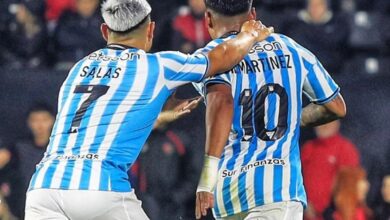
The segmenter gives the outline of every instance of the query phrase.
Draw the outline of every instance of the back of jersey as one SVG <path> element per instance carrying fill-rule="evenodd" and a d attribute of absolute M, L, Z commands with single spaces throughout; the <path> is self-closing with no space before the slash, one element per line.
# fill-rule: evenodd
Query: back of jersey
<path fill-rule="evenodd" d="M 155 112 L 150 112 L 150 117 L 146 116 L 145 112 L 153 111 L 151 108 L 144 109 L 152 99 L 153 92 L 158 76 L 158 71 L 148 71 L 148 65 L 137 66 L 141 63 L 147 63 L 147 54 L 143 51 L 133 48 L 126 48 L 119 46 L 110 46 L 91 54 L 76 64 L 70 72 L 61 89 L 58 104 L 58 113 L 47 150 L 44 159 L 38 166 L 37 172 L 31 183 L 31 188 L 87 189 L 98 190 L 109 190 L 113 187 L 117 191 L 123 191 L 128 188 L 127 175 L 112 168 L 116 166 L 123 170 L 127 169 L 128 163 L 135 159 L 140 149 L 137 142 L 142 142 L 142 133 L 148 132 L 148 128 L 152 126 L 159 108 Z M 132 146 L 118 148 L 121 143 L 126 143 L 132 141 Z M 116 177 L 112 181 L 116 182 L 116 186 L 111 186 L 110 176 Z M 135 117 L 141 120 L 130 124 Z"/>
<path fill-rule="evenodd" d="M 224 150 L 220 164 L 219 179 L 215 194 L 216 198 L 215 215 L 221 217 L 238 213 L 260 205 L 278 202 L 295 200 L 306 204 L 306 197 L 303 185 L 299 152 L 299 132 L 302 103 L 302 94 L 306 93 L 312 102 L 325 103 L 337 95 L 339 89 L 319 62 L 311 53 L 286 36 L 278 34 L 273 34 L 264 41 L 256 44 L 243 61 L 229 72 L 215 77 L 204 80 L 201 90 L 204 95 L 208 85 L 224 83 L 230 86 L 234 100 L 234 113 L 229 142 Z M 219 39 L 210 43 L 204 50 L 208 50 L 224 40 L 231 38 Z"/>
<path fill-rule="evenodd" d="M 57 117 L 46 153 L 31 180 L 30 189 L 46 188 L 70 190 L 92 190 L 126 192 L 131 191 L 127 171 L 136 159 L 152 129 L 155 122 L 166 100 L 178 86 L 191 82 L 199 82 L 207 72 L 208 58 L 202 55 L 195 56 L 182 54 L 178 52 L 145 53 L 145 51 L 116 44 L 112 44 L 87 56 L 73 67 L 60 90 Z"/>

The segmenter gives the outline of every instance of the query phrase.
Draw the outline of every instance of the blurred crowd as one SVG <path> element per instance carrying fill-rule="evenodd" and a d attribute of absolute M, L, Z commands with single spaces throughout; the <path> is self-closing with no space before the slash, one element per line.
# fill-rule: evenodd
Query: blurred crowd
<path fill-rule="evenodd" d="M 347 81 L 360 75 L 378 77 L 390 71 L 390 0 L 254 0 L 258 16 L 264 23 L 275 27 L 276 32 L 288 35 L 316 54 L 323 64 L 336 79 Z M 0 69 L 0 78 L 6 72 L 16 79 L 24 79 L 19 74 L 37 74 L 43 72 L 65 73 L 77 60 L 106 45 L 100 33 L 101 16 L 99 10 L 101 0 L 1 0 L 0 5 Z M 380 163 L 379 168 L 366 161 L 373 159 L 340 132 L 341 122 L 337 121 L 326 125 L 315 128 L 313 134 L 303 132 L 302 145 L 302 164 L 309 204 L 304 214 L 306 220 L 390 220 L 390 168 Z M 172 124 L 163 124 L 154 129 L 137 162 L 129 172 L 130 180 L 143 203 L 145 210 L 152 220 L 193 219 L 194 193 L 200 172 L 203 154 L 204 126 L 203 106 L 192 115 Z M 23 219 L 24 199 L 30 177 L 44 153 L 54 121 L 55 113 L 54 102 L 47 103 L 34 100 L 32 95 L 23 99 L 32 102 L 27 109 L 10 106 L 6 109 L 17 109 L 26 115 L 10 122 L 10 116 L 3 114 L 0 123 L 0 220 Z M 152 16 L 157 25 L 153 50 L 178 50 L 189 54 L 210 41 L 203 15 L 205 8 L 202 0 L 148 0 L 153 7 Z M 8 124 L 23 124 L 27 132 L 10 137 L 5 131 Z M 189 85 L 178 91 L 178 96 L 184 98 L 197 96 Z M 383 141 L 380 158 L 390 158 L 390 141 Z M 15 88 L 14 82 L 6 82 L 3 97 L 13 97 L 6 92 Z M 383 132 L 379 138 L 390 137 L 389 132 Z M 4 106 L 12 101 L 4 101 L 0 106 Z M 382 109 L 390 109 L 388 105 L 383 104 Z M 349 122 L 348 129 L 355 129 Z M 358 98 L 360 94 L 353 95 Z"/>
<path fill-rule="evenodd" d="M 295 39 L 310 50 L 314 51 L 327 69 L 336 74 L 361 65 L 365 68 L 356 68 L 371 73 L 378 72 L 388 64 L 386 57 L 390 56 L 390 24 L 389 20 L 390 2 L 386 0 L 309 0 L 254 0 L 259 17 L 265 24 L 275 26 L 277 32 L 285 34 Z M 0 48 L 2 52 L 0 58 L 0 65 L 9 68 L 21 68 L 52 67 L 66 69 L 87 54 L 103 46 L 105 42 L 100 36 L 100 25 L 102 21 L 99 11 L 100 0 L 3 0 L 0 4 L 0 31 L 1 37 Z M 152 16 L 157 23 L 156 37 L 154 50 L 179 50 L 185 52 L 192 52 L 210 40 L 203 19 L 204 6 L 201 0 L 166 0 L 162 1 L 150 0 L 153 9 Z"/>

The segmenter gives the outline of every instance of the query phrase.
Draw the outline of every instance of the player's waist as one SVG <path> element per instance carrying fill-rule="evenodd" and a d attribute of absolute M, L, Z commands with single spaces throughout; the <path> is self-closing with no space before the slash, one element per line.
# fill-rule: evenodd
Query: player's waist
<path fill-rule="evenodd" d="M 128 192 L 131 188 L 129 183 L 127 171 L 129 167 L 129 163 L 104 159 L 100 159 L 101 155 L 90 154 L 85 155 L 64 155 L 53 158 L 45 158 L 42 162 L 37 165 L 37 169 L 33 177 L 31 184 L 30 189 L 45 188 L 53 189 L 76 190 L 90 190 L 107 191 Z"/>
<path fill-rule="evenodd" d="M 37 168 L 44 166 L 53 166 L 57 169 L 57 166 L 75 170 L 87 171 L 96 169 L 100 170 L 104 170 L 108 172 L 114 169 L 117 169 L 125 173 L 126 173 L 133 163 L 134 160 L 128 158 L 118 157 L 113 156 L 108 157 L 104 155 L 93 153 L 87 153 L 85 154 L 73 154 L 53 155 L 43 158 L 41 162 L 37 166 Z"/>
<path fill-rule="evenodd" d="M 110 155 L 107 155 L 107 153 L 99 153 L 101 152 L 95 153 L 91 152 L 69 153 L 64 153 L 60 152 L 60 153 L 56 152 L 51 154 L 46 154 L 44 158 L 40 161 L 40 163 L 44 163 L 56 161 L 63 161 L 67 162 L 76 161 L 87 161 L 104 162 L 114 164 L 132 164 L 134 160 L 134 159 L 125 155 L 121 154 L 116 154 L 110 153 Z"/>
<path fill-rule="evenodd" d="M 252 160 L 248 162 L 242 161 L 244 160 L 236 160 L 234 165 L 234 161 L 230 160 L 226 161 L 227 162 L 222 161 L 222 165 L 220 166 L 219 173 L 221 178 L 238 176 L 244 174 L 248 172 L 254 171 L 258 168 L 263 168 L 261 169 L 273 167 L 271 168 L 274 169 L 275 167 L 286 168 L 290 168 L 291 170 L 291 166 L 295 166 L 295 164 L 292 164 L 288 159 L 280 158 L 265 158 L 267 159 L 262 159 Z"/>
<path fill-rule="evenodd" d="M 104 158 L 102 154 L 94 153 L 89 153 L 71 154 L 59 154 L 55 153 L 53 154 L 47 155 L 42 159 L 40 163 L 46 163 L 52 161 L 69 161 L 84 160 L 99 161 L 103 161 Z"/>
<path fill-rule="evenodd" d="M 241 165 L 231 169 L 227 166 L 222 167 L 219 171 L 219 177 L 216 189 L 216 206 L 220 213 L 216 215 L 220 217 L 233 215 L 249 209 L 255 207 L 277 202 L 288 201 L 299 201 L 306 205 L 306 199 L 301 172 L 300 164 L 292 163 L 284 159 L 271 158 L 273 159 L 263 159 L 251 162 L 245 165 Z"/>
<path fill-rule="evenodd" d="M 278 153 L 270 153 L 265 150 L 265 151 L 254 153 L 250 151 L 245 151 L 241 153 L 237 153 L 233 152 L 231 153 L 225 152 L 221 158 L 220 163 L 219 169 L 221 170 L 225 169 L 232 170 L 240 170 L 241 172 L 245 172 L 252 168 L 272 166 L 288 167 L 295 166 L 299 165 L 300 169 L 300 161 L 299 155 L 295 156 L 288 154 L 283 154 L 282 152 Z"/>
<path fill-rule="evenodd" d="M 228 167 L 231 169 L 247 165 L 254 163 L 258 166 L 272 165 L 283 166 L 290 164 L 300 163 L 300 159 L 299 144 L 296 142 L 285 143 L 278 142 L 274 142 L 252 141 L 230 140 L 229 144 L 225 146 L 222 154 L 220 163 L 221 167 Z"/>

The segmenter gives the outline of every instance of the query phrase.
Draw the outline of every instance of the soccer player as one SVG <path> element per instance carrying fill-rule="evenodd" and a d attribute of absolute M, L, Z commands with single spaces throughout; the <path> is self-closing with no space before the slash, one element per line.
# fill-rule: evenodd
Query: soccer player
<path fill-rule="evenodd" d="M 101 26 L 103 37 L 108 43 L 107 47 L 90 54 L 80 61 L 72 68 L 59 93 L 58 113 L 47 150 L 43 159 L 38 165 L 30 183 L 26 204 L 26 220 L 55 219 L 124 219 L 143 220 L 147 218 L 128 181 L 127 171 L 136 159 L 158 116 L 166 100 L 178 86 L 191 82 L 195 82 L 231 68 L 241 60 L 255 43 L 264 39 L 270 34 L 270 29 L 253 20 L 244 24 L 238 37 L 228 41 L 205 54 L 187 55 L 176 52 L 147 53 L 152 46 L 153 32 L 155 25 L 150 19 L 151 8 L 146 0 L 106 0 L 102 6 L 102 15 L 105 22 Z"/>
<path fill-rule="evenodd" d="M 204 165 L 197 191 L 196 208 L 195 212 L 198 219 L 207 214 L 207 209 L 213 207 L 214 216 L 218 219 L 239 220 L 266 219 L 295 220 L 302 219 L 303 208 L 306 204 L 306 196 L 301 173 L 301 166 L 298 140 L 300 126 L 313 126 L 322 124 L 345 116 L 346 108 L 338 86 L 313 54 L 288 37 L 280 34 L 272 34 L 264 41 L 257 43 L 240 63 L 229 71 L 217 76 L 204 79 L 202 83 L 195 85 L 204 96 L 207 105 L 206 114 L 206 153 Z M 211 36 L 214 40 L 198 53 L 205 53 L 223 42 L 236 38 L 242 24 L 246 21 L 257 18 L 251 0 L 206 0 L 206 19 Z M 313 103 L 302 109 L 302 93 L 308 97 Z"/>

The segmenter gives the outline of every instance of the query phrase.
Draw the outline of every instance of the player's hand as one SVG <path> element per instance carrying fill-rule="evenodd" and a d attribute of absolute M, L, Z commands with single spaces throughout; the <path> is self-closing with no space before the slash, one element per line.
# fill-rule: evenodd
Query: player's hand
<path fill-rule="evenodd" d="M 202 100 L 201 96 L 196 98 L 190 99 L 183 99 L 183 100 L 172 98 L 165 108 L 163 112 L 159 115 L 155 125 L 154 128 L 160 127 L 161 126 L 172 122 L 182 117 L 191 113 L 199 104 Z"/>
<path fill-rule="evenodd" d="M 195 97 L 197 98 L 188 99 L 184 99 L 182 100 L 178 99 L 174 99 L 173 102 L 175 102 L 173 107 L 171 110 L 165 111 L 164 112 L 171 114 L 171 120 L 176 120 L 186 115 L 191 113 L 199 104 L 202 100 L 204 98 L 200 97 Z M 171 122 L 172 121 L 167 121 L 167 122 Z"/>
<path fill-rule="evenodd" d="M 183 100 L 179 100 L 178 104 L 174 109 L 175 114 L 176 112 L 176 117 L 179 118 L 180 118 L 185 115 L 191 113 L 192 110 L 196 109 L 199 104 L 203 99 L 202 97 L 195 97 L 197 98 Z"/>
<path fill-rule="evenodd" d="M 267 27 L 260 22 L 262 21 L 250 20 L 246 22 L 242 25 L 241 32 L 247 32 L 251 34 L 257 38 L 255 39 L 259 42 L 265 40 L 270 34 L 274 33 L 274 28 L 272 27 Z"/>
<path fill-rule="evenodd" d="M 187 113 L 189 112 L 185 110 L 192 110 L 196 108 L 202 99 L 200 96 L 198 97 L 193 98 L 189 99 L 179 99 L 174 96 L 176 96 L 175 94 L 177 93 L 174 93 L 168 100 L 165 105 L 164 107 L 164 111 L 174 111 L 178 113 Z"/>
<path fill-rule="evenodd" d="M 200 219 L 203 217 L 201 216 L 206 216 L 207 214 L 208 209 L 213 208 L 214 202 L 214 195 L 212 194 L 213 193 L 200 191 L 196 193 L 196 204 L 195 213 L 196 219 Z"/>

